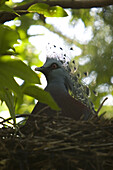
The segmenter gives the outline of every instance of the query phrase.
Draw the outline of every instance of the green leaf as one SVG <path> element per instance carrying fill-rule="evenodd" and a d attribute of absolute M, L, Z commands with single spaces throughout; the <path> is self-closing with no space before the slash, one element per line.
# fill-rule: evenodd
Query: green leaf
<path fill-rule="evenodd" d="M 39 79 L 36 73 L 32 71 L 30 67 L 29 67 L 24 63 L 20 60 L 7 58 L 8 57 L 1 57 L 0 60 L 0 99 L 5 102 L 10 112 L 10 113 L 15 125 L 15 110 L 14 97 L 17 97 L 17 101 L 21 103 L 23 95 L 23 92 L 21 88 L 16 82 L 14 78 L 15 76 L 20 78 L 24 80 L 25 80 L 26 84 L 29 83 L 40 83 Z"/>
<path fill-rule="evenodd" d="M 17 40 L 19 37 L 18 33 L 14 30 L 7 26 L 1 25 L 0 26 L 0 53 L 1 55 L 6 53 L 7 50 L 15 48 L 12 46 L 17 43 L 18 43 Z"/>
<path fill-rule="evenodd" d="M 15 113 L 15 108 L 14 101 L 14 97 L 11 92 L 7 89 L 3 89 L 5 90 L 0 91 L 0 97 L 2 100 L 3 102 L 4 100 L 8 108 L 12 119 L 13 119 L 14 125 L 16 124 Z"/>
<path fill-rule="evenodd" d="M 23 97 L 22 96 L 21 88 L 19 86 L 14 79 L 10 73 L 8 74 L 7 70 L 2 70 L 0 67 L 0 90 L 3 91 L 5 89 L 9 89 L 13 91 L 15 94 L 16 92 L 16 94 L 18 97 L 19 98 Z"/>
<path fill-rule="evenodd" d="M 4 4 L 7 0 L 0 0 L 0 6 Z"/>
<path fill-rule="evenodd" d="M 8 6 L 4 4 L 3 3 L 0 7 L 0 12 L 10 12 L 14 13 L 18 16 L 20 16 L 20 15 L 16 13 L 13 9 Z"/>
<path fill-rule="evenodd" d="M 49 8 L 49 5 L 42 3 L 38 3 L 31 5 L 28 9 L 29 12 L 38 12 L 40 14 L 44 14 L 45 10 L 47 12 Z"/>
<path fill-rule="evenodd" d="M 68 16 L 68 15 L 64 9 L 62 7 L 58 6 L 52 6 L 54 7 L 50 7 L 49 10 L 48 17 L 64 17 Z"/>
<path fill-rule="evenodd" d="M 5 5 L 0 6 L 0 12 L 5 12 L 3 11 L 8 12 L 14 12 L 14 10 L 8 6 L 4 4 Z"/>
<path fill-rule="evenodd" d="M 53 109 L 59 111 L 60 109 L 54 100 L 48 92 L 43 90 L 40 88 L 36 86 L 32 85 L 29 86 L 28 85 L 25 89 L 24 87 L 24 93 L 35 98 L 36 99 L 40 102 L 48 105 Z"/>
<path fill-rule="evenodd" d="M 33 70 L 32 72 L 32 69 L 23 62 L 20 60 L 16 59 L 12 59 L 5 57 L 1 57 L 0 62 L 0 73 L 4 72 L 3 73 L 7 75 L 5 76 L 12 77 L 17 77 L 22 79 L 29 83 L 33 83 L 38 84 L 40 83 L 39 77 L 37 75 Z M 0 81 L 1 83 L 1 79 Z"/>
<path fill-rule="evenodd" d="M 13 97 L 17 97 L 16 98 L 19 104 L 21 100 L 22 102 L 22 98 L 23 96 L 22 91 L 20 87 L 16 82 L 13 77 L 9 74 L 8 75 L 7 71 L 3 70 L 1 71 L 0 69 L 0 98 L 3 102 L 4 100 L 10 112 L 10 114 L 14 121 L 15 119 L 15 118 L 13 114 L 15 114 L 15 108 L 13 104 L 13 107 L 11 103 L 13 102 L 13 99 L 14 101 Z M 10 92 L 14 92 L 10 94 L 6 93 L 7 92 L 8 89 Z"/>
<path fill-rule="evenodd" d="M 37 3 L 33 5 L 28 8 L 28 11 L 31 12 L 36 12 L 40 14 L 42 14 L 46 17 L 64 17 L 68 16 L 68 15 L 65 10 L 61 7 L 59 6 L 55 6 L 51 7 L 48 5 L 44 3 Z"/>

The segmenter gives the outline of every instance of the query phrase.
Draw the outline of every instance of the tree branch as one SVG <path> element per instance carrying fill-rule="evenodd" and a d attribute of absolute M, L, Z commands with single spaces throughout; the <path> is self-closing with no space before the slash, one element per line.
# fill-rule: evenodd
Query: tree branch
<path fill-rule="evenodd" d="M 113 0 L 66 0 L 68 1 L 62 0 L 61 1 L 55 0 L 48 0 L 43 2 L 51 6 L 55 6 L 58 5 L 64 8 L 79 9 L 84 8 L 84 9 L 96 7 L 104 7 L 109 5 L 113 5 Z M 28 13 L 27 10 L 30 6 L 36 3 L 42 3 L 42 0 L 35 0 L 31 2 L 24 5 L 18 6 L 13 8 L 15 12 L 16 12 L 20 15 L 22 15 Z M 13 13 L 9 12 L 0 12 L 0 22 L 1 24 L 7 21 L 13 20 L 13 19 L 18 16 L 17 15 Z"/>

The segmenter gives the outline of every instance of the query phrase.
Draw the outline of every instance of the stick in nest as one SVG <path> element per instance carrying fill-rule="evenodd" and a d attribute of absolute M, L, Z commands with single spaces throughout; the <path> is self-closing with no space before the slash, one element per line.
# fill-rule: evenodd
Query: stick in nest
<path fill-rule="evenodd" d="M 99 107 L 97 111 L 96 110 L 96 114 L 91 118 L 91 120 L 95 118 L 99 119 L 98 118 L 98 114 L 103 106 L 103 105 L 108 98 L 107 96 L 102 102 Z M 99 117 L 101 118 L 106 112 L 105 112 Z"/>
<path fill-rule="evenodd" d="M 102 102 L 99 107 L 96 113 L 98 115 L 99 112 L 103 106 L 103 105 L 108 98 L 107 96 Z"/>

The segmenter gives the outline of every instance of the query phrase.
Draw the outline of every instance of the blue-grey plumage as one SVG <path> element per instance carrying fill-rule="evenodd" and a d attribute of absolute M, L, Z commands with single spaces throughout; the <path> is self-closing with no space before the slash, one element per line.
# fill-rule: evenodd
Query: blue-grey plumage
<path fill-rule="evenodd" d="M 91 109 L 87 106 L 77 99 L 72 97 L 69 93 L 69 91 L 74 91 L 73 88 L 74 88 L 72 80 L 71 80 L 69 72 L 67 71 L 67 67 L 64 62 L 64 65 L 61 61 L 55 58 L 47 58 L 46 62 L 45 63 L 42 67 L 37 68 L 34 70 L 42 72 L 45 76 L 47 80 L 47 87 L 44 89 L 50 93 L 58 105 L 61 109 L 61 112 L 63 116 L 70 117 L 76 120 L 80 120 L 82 116 L 83 118 L 83 120 L 87 120 L 93 113 Z M 34 114 L 38 113 L 41 108 L 42 110 L 42 106 L 44 106 L 45 105 L 41 103 L 37 103 L 37 104 L 34 109 L 33 108 L 32 114 Z"/>

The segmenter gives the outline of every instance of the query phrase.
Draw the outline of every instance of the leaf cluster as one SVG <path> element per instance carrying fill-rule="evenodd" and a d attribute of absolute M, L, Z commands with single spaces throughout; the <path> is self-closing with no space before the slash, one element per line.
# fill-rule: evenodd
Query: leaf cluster
<path fill-rule="evenodd" d="M 44 16 L 59 17 L 67 16 L 67 14 L 63 9 L 63 8 L 57 6 L 51 7 L 49 7 L 49 5 L 37 3 L 29 7 L 28 10 L 29 14 L 24 17 L 21 17 L 20 20 L 22 24 L 21 25 L 17 27 L 14 25 L 10 27 L 5 25 L 0 25 L 0 98 L 3 103 L 4 101 L 9 110 L 11 116 L 15 126 L 16 122 L 15 115 L 19 113 L 19 109 L 20 109 L 23 103 L 23 101 L 26 95 L 30 96 L 50 106 L 52 109 L 59 110 L 59 108 L 53 99 L 48 92 L 46 92 L 37 86 L 37 84 L 40 84 L 40 75 L 38 75 L 29 67 L 35 64 L 40 65 L 41 63 L 42 62 L 38 59 L 38 55 L 35 51 L 34 55 L 32 51 L 36 49 L 30 44 L 28 40 L 29 36 L 27 33 L 27 30 L 31 24 L 35 23 L 34 22 L 32 18 L 33 14 L 31 13 L 37 12 L 44 15 Z M 5 4 L 5 0 L 4 0 L 0 2 L 0 12 L 10 12 L 14 13 L 18 16 L 20 15 L 10 7 Z M 17 80 L 18 77 L 24 83 L 20 84 Z M 23 61 L 27 61 L 28 64 L 24 64 L 26 63 Z M 28 104 L 33 104 L 33 100 L 32 102 Z"/>

